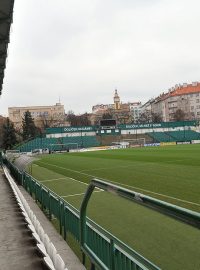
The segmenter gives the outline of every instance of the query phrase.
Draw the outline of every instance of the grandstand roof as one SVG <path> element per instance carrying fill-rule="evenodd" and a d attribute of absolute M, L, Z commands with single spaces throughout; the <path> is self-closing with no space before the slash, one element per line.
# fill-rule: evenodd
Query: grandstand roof
<path fill-rule="evenodd" d="M 6 65 L 7 51 L 9 40 L 10 32 L 10 28 L 12 21 L 13 16 L 13 12 L 14 0 L 1 0 L 0 3 L 0 94 L 1 96 L 3 82 L 4 76 L 4 72 Z"/>
<path fill-rule="evenodd" d="M 198 82 L 190 84 L 184 84 L 181 86 L 180 86 L 176 89 L 170 93 L 170 96 L 177 96 L 182 95 L 195 93 L 199 93 L 200 91 L 200 83 Z"/>

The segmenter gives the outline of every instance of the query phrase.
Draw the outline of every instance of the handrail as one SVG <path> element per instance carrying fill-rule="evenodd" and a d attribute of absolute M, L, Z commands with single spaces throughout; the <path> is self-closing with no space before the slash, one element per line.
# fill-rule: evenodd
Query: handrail
<path fill-rule="evenodd" d="M 86 220 L 87 222 L 86 214 L 87 206 L 91 196 L 95 188 L 95 187 L 99 188 L 103 190 L 130 200 L 135 202 L 141 205 L 145 206 L 169 216 L 189 224 L 195 227 L 200 229 L 200 214 L 196 212 L 168 203 L 145 195 L 132 191 L 110 183 L 97 179 L 93 179 L 88 187 L 82 202 L 80 210 L 80 241 L 81 247 L 83 252 L 92 257 L 94 263 L 101 267 L 103 269 L 107 269 L 101 261 L 95 255 L 86 244 Z M 139 254 L 136 254 L 136 259 L 145 266 L 149 269 L 160 269 L 154 265 Z"/>
<path fill-rule="evenodd" d="M 96 187 L 117 195 L 129 198 L 129 197 L 124 195 L 129 192 L 135 197 L 136 193 L 120 187 L 98 179 L 93 179 L 89 185 L 84 196 L 80 209 L 80 243 L 82 251 L 90 257 L 94 263 L 102 269 L 108 270 L 106 269 L 108 269 L 104 264 L 92 251 L 88 246 L 86 242 L 86 223 L 87 219 L 86 214 L 87 206 L 90 198 L 95 188 Z M 133 258 L 141 268 L 141 269 L 148 270 L 159 270 L 160 268 L 155 265 L 151 262 L 136 252 L 134 252 L 133 257 Z M 110 239 L 111 252 L 111 256 L 114 256 L 115 248 L 113 239 Z M 114 270 L 114 264 L 111 259 L 111 264 L 109 269 Z"/>
<path fill-rule="evenodd" d="M 97 179 L 93 179 L 87 191 L 82 203 L 80 212 L 51 190 L 35 179 L 25 171 L 20 171 L 14 164 L 7 160 L 7 164 L 18 183 L 23 185 L 26 190 L 37 200 L 41 203 L 42 208 L 48 211 L 49 219 L 51 219 L 52 214 L 58 219 L 60 227 L 60 233 L 64 235 L 64 239 L 66 240 L 68 232 L 72 233 L 73 236 L 81 245 L 83 253 L 83 262 L 85 255 L 88 255 L 93 265 L 91 269 L 95 269 L 95 265 L 100 267 L 100 269 L 120 270 L 117 267 L 119 259 L 125 269 L 131 265 L 139 270 L 158 270 L 160 269 L 114 236 L 86 217 L 86 208 L 95 186 L 102 189 L 133 201 L 143 206 L 149 207 L 162 213 L 172 216 L 190 224 L 198 228 L 200 227 L 200 214 L 150 197 L 141 194 Z M 55 202 L 54 198 L 59 201 Z"/>

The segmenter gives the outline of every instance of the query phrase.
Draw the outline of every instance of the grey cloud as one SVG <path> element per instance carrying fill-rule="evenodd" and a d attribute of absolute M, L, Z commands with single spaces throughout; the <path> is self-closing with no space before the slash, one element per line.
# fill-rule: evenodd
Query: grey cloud
<path fill-rule="evenodd" d="M 97 103 L 111 103 L 114 89 L 118 88 L 123 101 L 145 101 L 177 83 L 188 82 L 199 80 L 200 60 L 199 52 L 200 40 L 198 33 L 200 21 L 199 13 L 200 3 L 196 0 L 187 1 L 157 0 L 142 0 L 138 1 L 130 0 L 88 0 L 84 1 L 76 0 L 60 0 L 56 1 L 50 0 L 22 0 L 15 3 L 14 21 L 8 60 L 4 83 L 3 95 L 0 101 L 0 113 L 6 114 L 8 106 L 52 104 L 58 101 L 59 95 L 67 110 L 71 109 L 78 113 L 92 110 L 91 106 Z"/>

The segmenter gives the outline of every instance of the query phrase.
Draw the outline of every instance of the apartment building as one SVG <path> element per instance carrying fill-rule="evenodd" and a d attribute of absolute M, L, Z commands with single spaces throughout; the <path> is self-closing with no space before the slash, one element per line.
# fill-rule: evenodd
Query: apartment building
<path fill-rule="evenodd" d="M 142 105 L 141 102 L 132 102 L 134 103 L 129 103 L 130 112 L 132 119 L 133 122 L 137 122 L 139 120 L 141 113 L 142 109 L 141 108 Z"/>
<path fill-rule="evenodd" d="M 166 111 L 166 117 L 165 121 L 173 121 L 174 119 L 174 115 L 177 110 L 180 109 L 185 112 L 185 120 L 200 119 L 200 83 L 198 82 L 193 82 L 192 84 L 188 84 L 184 83 L 183 85 L 176 86 L 174 87 L 176 88 L 171 90 L 169 95 L 166 99 L 165 101 Z"/>
<path fill-rule="evenodd" d="M 157 114 L 161 116 L 162 120 L 166 122 L 171 121 L 175 121 L 175 114 L 178 109 L 182 110 L 184 113 L 184 120 L 200 120 L 200 82 L 194 82 L 190 84 L 185 83 L 181 85 L 176 85 L 168 90 L 165 94 L 164 92 L 157 97 L 153 99 L 151 99 L 147 102 L 141 107 L 142 112 L 151 113 Z"/>
<path fill-rule="evenodd" d="M 13 123 L 15 128 L 17 129 L 21 129 L 22 127 L 22 122 L 24 115 L 25 112 L 28 111 L 31 113 L 32 118 L 33 118 L 36 125 L 37 126 L 42 127 L 42 125 L 44 125 L 48 123 L 51 123 L 52 127 L 54 125 L 59 125 L 60 122 L 64 121 L 65 114 L 64 107 L 65 106 L 60 103 L 56 103 L 56 105 L 48 106 L 37 106 L 17 107 L 9 107 L 8 110 L 9 118 Z"/>

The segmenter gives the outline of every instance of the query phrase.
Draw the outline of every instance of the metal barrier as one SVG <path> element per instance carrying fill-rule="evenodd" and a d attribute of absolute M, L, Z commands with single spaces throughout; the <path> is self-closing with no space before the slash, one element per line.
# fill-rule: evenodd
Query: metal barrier
<path fill-rule="evenodd" d="M 189 223 L 194 226 L 200 228 L 200 214 L 168 203 L 119 187 L 97 179 L 92 180 L 87 190 L 82 203 L 80 213 L 79 211 L 56 194 L 40 183 L 29 174 L 21 171 L 8 160 L 3 160 L 18 183 L 22 185 L 36 201 L 40 203 L 41 207 L 48 215 L 50 220 L 53 217 L 59 221 L 60 234 L 63 234 L 65 241 L 69 233 L 73 236 L 76 241 L 80 243 L 83 253 L 83 263 L 85 263 L 85 253 L 91 259 L 91 269 L 95 269 L 95 266 L 101 269 L 122 270 L 159 270 L 160 268 L 156 266 L 108 232 L 86 217 L 87 204 L 95 187 L 97 187 L 125 198 L 168 215 L 172 216 L 182 221 Z"/>
<path fill-rule="evenodd" d="M 101 265 L 95 261 L 101 262 L 102 269 L 129 270 L 158 270 L 160 269 L 118 239 L 88 218 L 85 218 L 85 227 L 87 235 L 87 245 L 91 252 L 93 252 L 93 257 L 88 254 L 91 261 L 91 269 L 95 269 L 95 265 Z M 80 244 L 80 228 L 81 220 L 79 211 L 56 194 L 40 183 L 26 172 L 19 170 L 16 166 L 6 159 L 4 159 L 4 163 L 10 170 L 10 172 L 18 184 L 22 185 L 33 198 L 40 204 L 42 209 L 48 214 L 49 219 L 53 217 L 57 219 L 59 223 L 60 235 L 61 233 L 66 241 L 69 232 L 73 237 Z M 85 255 L 83 252 L 83 263 L 85 263 Z"/>
<path fill-rule="evenodd" d="M 182 221 L 191 225 L 195 227 L 200 228 L 200 214 L 196 212 L 188 210 L 184 208 L 176 206 L 172 204 L 161 201 L 153 198 L 121 187 L 98 179 L 93 179 L 88 187 L 81 205 L 80 214 L 80 239 L 81 247 L 84 253 L 88 255 L 96 265 L 97 265 L 102 269 L 107 269 L 102 259 L 100 261 L 100 257 L 93 247 L 90 242 L 90 237 L 88 234 L 86 218 L 86 212 L 88 203 L 93 191 L 94 191 L 95 187 L 99 188 L 111 193 L 125 198 L 133 201 L 139 204 L 157 211 Z M 109 248 L 110 256 L 109 269 L 113 270 L 117 269 L 117 258 L 119 251 L 117 244 L 114 239 L 110 238 L 109 241 Z M 159 269 L 157 267 L 147 260 L 136 253 L 131 256 L 137 260 L 134 269 L 144 269 L 145 268 L 138 268 L 137 267 L 140 263 L 147 268 L 146 269 Z M 122 260 L 123 256 L 120 254 L 121 261 L 123 261 L 123 267 L 118 269 L 128 269 L 129 261 L 126 265 L 126 260 Z"/>
<path fill-rule="evenodd" d="M 2 151 L 0 151 L 0 167 L 2 164 Z"/>

